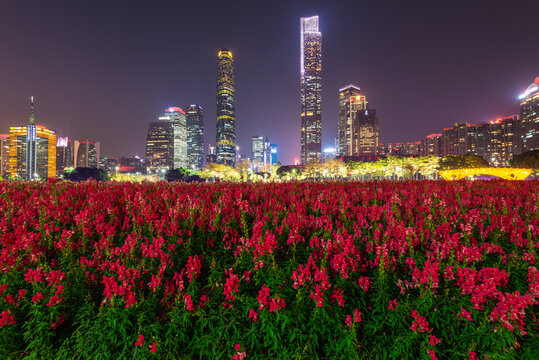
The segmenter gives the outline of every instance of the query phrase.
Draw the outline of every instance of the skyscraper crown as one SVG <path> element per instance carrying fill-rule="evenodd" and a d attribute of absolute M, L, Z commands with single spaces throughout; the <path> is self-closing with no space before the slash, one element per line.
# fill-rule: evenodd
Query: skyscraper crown
<path fill-rule="evenodd" d="M 314 17 L 301 18 L 302 28 L 303 26 L 303 32 L 319 32 L 319 17 L 317 16 L 312 16 Z"/>

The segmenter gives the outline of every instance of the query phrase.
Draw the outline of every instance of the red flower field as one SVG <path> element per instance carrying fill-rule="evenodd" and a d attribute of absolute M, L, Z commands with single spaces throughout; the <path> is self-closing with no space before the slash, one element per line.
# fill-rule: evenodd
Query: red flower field
<path fill-rule="evenodd" d="M 430 181 L 347 182 L 256 184 L 234 183 L 198 184 L 139 183 L 0 182 L 0 359 L 60 359 L 250 359 L 283 358 L 310 359 L 533 359 L 539 354 L 539 273 L 537 269 L 539 238 L 539 182 L 473 181 L 443 182 Z"/>

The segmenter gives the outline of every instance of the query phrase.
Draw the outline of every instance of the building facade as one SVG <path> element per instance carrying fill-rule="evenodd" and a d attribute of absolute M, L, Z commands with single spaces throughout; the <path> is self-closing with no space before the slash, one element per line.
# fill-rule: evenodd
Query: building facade
<path fill-rule="evenodd" d="M 21 127 L 10 127 L 9 154 L 9 174 L 19 179 L 32 180 L 51 178 L 56 178 L 56 131 L 35 124 L 34 103 L 31 96 L 31 113 L 28 125 Z"/>
<path fill-rule="evenodd" d="M 339 89 L 339 113 L 338 136 L 338 156 L 349 156 L 351 152 L 352 123 L 353 117 L 350 99 L 360 96 L 360 87 L 351 84 Z"/>
<path fill-rule="evenodd" d="M 165 113 L 159 117 L 157 122 L 150 123 L 148 130 L 146 144 L 146 158 L 148 161 L 148 168 L 152 171 L 159 171 L 163 169 L 176 169 L 188 167 L 187 144 L 187 132 L 186 115 L 183 109 L 176 107 L 170 107 L 165 109 Z"/>
<path fill-rule="evenodd" d="M 9 134 L 0 134 L 0 177 L 4 178 L 8 175 L 9 165 Z"/>
<path fill-rule="evenodd" d="M 202 107 L 199 105 L 194 104 L 189 106 L 186 108 L 187 128 L 187 147 L 188 167 L 192 169 L 200 169 L 203 167 L 204 151 L 204 113 Z"/>
<path fill-rule="evenodd" d="M 516 115 L 498 118 L 487 123 L 471 124 L 465 122 L 461 123 L 455 123 L 452 128 L 444 128 L 442 136 L 442 156 L 452 155 L 455 156 L 470 153 L 477 155 L 488 161 L 491 166 L 498 167 L 502 167 L 507 166 L 507 161 L 511 159 L 514 155 L 519 153 L 523 123 Z"/>
<path fill-rule="evenodd" d="M 426 136 L 425 138 L 421 140 L 420 151 L 420 156 L 431 156 L 429 155 L 438 156 L 443 156 L 442 137 L 442 133 L 436 133 L 432 134 Z"/>
<path fill-rule="evenodd" d="M 520 95 L 521 119 L 522 120 L 520 137 L 521 139 L 521 144 L 519 144 L 518 152 L 519 154 L 527 151 L 539 149 L 539 77 L 536 77 L 535 81 L 527 89 L 524 93 Z"/>
<path fill-rule="evenodd" d="M 407 142 L 387 143 L 386 148 L 386 155 L 390 156 L 407 157 L 416 157 L 420 155 L 421 140 L 414 142 Z"/>
<path fill-rule="evenodd" d="M 271 163 L 273 165 L 277 165 L 278 161 L 278 148 L 277 144 L 270 144 Z"/>
<path fill-rule="evenodd" d="M 378 155 L 379 137 L 379 121 L 375 109 L 367 109 L 356 111 L 355 114 L 352 125 L 352 155 L 356 155 L 360 156 L 365 155 Z"/>
<path fill-rule="evenodd" d="M 322 152 L 321 145 L 322 115 L 321 111 L 322 99 L 322 35 L 319 29 L 319 20 L 318 16 L 314 16 L 300 19 L 300 85 L 301 107 L 301 163 L 317 162 L 321 161 Z"/>
<path fill-rule="evenodd" d="M 236 128 L 235 105 L 234 59 L 230 51 L 223 49 L 218 54 L 217 98 L 216 119 L 216 149 L 217 163 L 228 165 L 234 167 L 236 162 Z"/>
<path fill-rule="evenodd" d="M 263 164 L 265 159 L 265 149 L 264 142 L 265 144 L 264 137 L 262 136 L 252 136 L 251 139 L 251 161 L 254 163 Z"/>
<path fill-rule="evenodd" d="M 58 176 L 64 173 L 66 168 L 74 168 L 74 154 L 73 143 L 69 137 L 57 137 L 56 154 L 56 164 L 57 176 Z"/>
<path fill-rule="evenodd" d="M 87 140 L 74 140 L 74 161 L 75 167 L 81 167 L 94 168 L 99 169 L 100 163 L 100 143 L 95 141 Z"/>
<path fill-rule="evenodd" d="M 338 155 L 343 157 L 373 155 L 374 156 L 378 155 L 379 139 L 379 121 L 375 109 L 370 109 L 366 97 L 360 94 L 360 87 L 353 85 L 347 85 L 339 90 L 339 130 L 338 145 L 336 148 Z"/>

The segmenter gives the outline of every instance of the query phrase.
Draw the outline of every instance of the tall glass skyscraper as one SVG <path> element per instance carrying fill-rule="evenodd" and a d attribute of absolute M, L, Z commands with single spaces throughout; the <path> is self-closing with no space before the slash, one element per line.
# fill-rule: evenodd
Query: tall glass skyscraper
<path fill-rule="evenodd" d="M 146 145 L 146 157 L 149 162 L 149 168 L 153 171 L 158 171 L 164 169 L 172 169 L 187 168 L 188 164 L 187 151 L 187 136 L 186 115 L 183 109 L 176 107 L 168 107 L 162 116 L 159 116 L 159 121 L 151 123 L 148 129 Z"/>
<path fill-rule="evenodd" d="M 339 89 L 339 113 L 338 136 L 338 140 L 339 147 L 336 152 L 340 156 L 348 156 L 352 155 L 351 147 L 352 131 L 353 113 L 351 105 L 351 99 L 360 95 L 360 87 L 355 85 L 351 84 Z"/>
<path fill-rule="evenodd" d="M 74 161 L 75 167 L 82 167 L 95 168 L 99 169 L 100 161 L 100 143 L 95 141 L 87 140 L 74 140 Z"/>
<path fill-rule="evenodd" d="M 186 108 L 187 126 L 187 148 L 188 166 L 192 169 L 199 169 L 203 167 L 204 147 L 204 135 L 203 110 L 200 105 L 191 105 Z"/>
<path fill-rule="evenodd" d="M 216 123 L 216 131 L 217 163 L 224 164 L 234 167 L 236 162 L 236 134 L 235 129 L 236 125 L 235 110 L 235 94 L 233 57 L 230 51 L 223 49 L 218 54 L 217 100 Z"/>
<path fill-rule="evenodd" d="M 301 18 L 300 22 L 301 38 L 300 58 L 301 90 L 301 160 L 302 164 L 312 162 L 321 161 L 321 114 L 322 92 L 322 35 L 319 29 L 319 19 L 317 15 L 309 18 Z"/>
<path fill-rule="evenodd" d="M 524 93 L 520 95 L 521 118 L 522 122 L 520 153 L 532 150 L 539 149 L 539 77 L 537 77 L 534 82 L 527 89 Z"/>

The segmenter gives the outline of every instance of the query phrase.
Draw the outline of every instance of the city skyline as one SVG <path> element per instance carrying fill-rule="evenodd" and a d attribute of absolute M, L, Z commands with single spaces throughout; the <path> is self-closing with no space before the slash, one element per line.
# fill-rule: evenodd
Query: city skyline
<path fill-rule="evenodd" d="M 38 124 L 57 130 L 59 136 L 94 139 L 101 142 L 103 155 L 116 156 L 143 155 L 147 123 L 164 107 L 188 103 L 199 103 L 207 110 L 205 143 L 215 143 L 212 108 L 215 100 L 215 53 L 224 46 L 235 54 L 237 75 L 238 141 L 242 155 L 248 154 L 250 136 L 257 133 L 266 134 L 278 145 L 282 163 L 292 163 L 300 154 L 297 95 L 299 91 L 297 22 L 299 18 L 316 14 L 320 17 L 324 56 L 322 148 L 330 146 L 337 135 L 338 109 L 337 89 L 351 82 L 367 90 L 366 94 L 375 106 L 380 120 L 381 142 L 414 141 L 459 121 L 482 122 L 519 112 L 519 96 L 537 74 L 538 49 L 524 45 L 534 42 L 532 16 L 539 6 L 528 0 L 514 3 L 489 2 L 488 6 L 457 1 L 453 4 L 430 4 L 424 2 L 386 7 L 352 2 L 272 4 L 260 16 L 274 24 L 270 27 L 260 26 L 260 20 L 246 15 L 257 7 L 247 4 L 234 4 L 229 10 L 219 5 L 207 14 L 211 20 L 228 16 L 236 26 L 220 31 L 207 22 L 194 26 L 193 21 L 186 18 L 191 30 L 184 34 L 161 22 L 154 31 L 151 25 L 161 19 L 157 14 L 174 8 L 174 4 L 159 4 L 150 10 L 138 4 L 128 7 L 66 3 L 64 15 L 59 19 L 50 5 L 36 3 L 28 13 L 29 4 L 8 4 L 0 15 L 0 37 L 4 45 L 0 68 L 3 85 L 0 94 L 0 133 L 6 133 L 10 126 L 27 123 L 27 96 L 35 95 L 39 102 Z M 167 59 L 157 56 L 158 49 L 167 50 Z M 186 51 L 168 45 L 183 42 Z M 248 33 L 257 29 L 256 36 Z M 386 18 L 382 26 L 376 24 Z"/>

